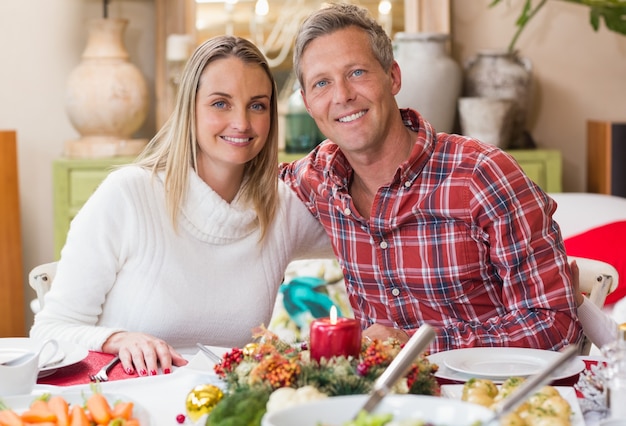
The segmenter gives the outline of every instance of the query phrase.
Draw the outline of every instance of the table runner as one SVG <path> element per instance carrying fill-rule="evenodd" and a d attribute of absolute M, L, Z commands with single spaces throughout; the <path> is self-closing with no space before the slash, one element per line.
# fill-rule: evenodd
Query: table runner
<path fill-rule="evenodd" d="M 37 383 L 62 386 L 66 386 L 90 383 L 89 375 L 95 373 L 113 358 L 112 354 L 90 351 L 87 357 L 83 360 L 76 364 L 61 368 L 52 374 L 48 376 L 38 379 Z M 138 373 L 128 374 L 123 370 L 121 363 L 117 363 L 109 372 L 109 380 L 112 381 L 131 378 L 138 377 Z M 555 386 L 574 386 L 578 381 L 579 375 L 575 375 L 570 377 L 558 380 L 550 383 Z M 438 384 L 460 384 L 464 382 L 457 381 L 441 378 L 437 378 Z M 590 369 L 592 365 L 596 365 L 599 360 L 591 359 L 583 359 L 586 369 Z"/>

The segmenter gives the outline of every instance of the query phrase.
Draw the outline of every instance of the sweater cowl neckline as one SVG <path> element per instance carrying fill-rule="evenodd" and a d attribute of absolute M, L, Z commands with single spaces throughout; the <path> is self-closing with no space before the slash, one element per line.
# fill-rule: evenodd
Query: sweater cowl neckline
<path fill-rule="evenodd" d="M 200 240 L 216 244 L 226 244 L 247 237 L 258 229 L 258 222 L 256 213 L 253 208 L 243 201 L 239 193 L 231 203 L 225 201 L 193 171 L 190 171 L 188 180 L 189 184 L 186 198 L 181 208 L 180 224 Z"/>

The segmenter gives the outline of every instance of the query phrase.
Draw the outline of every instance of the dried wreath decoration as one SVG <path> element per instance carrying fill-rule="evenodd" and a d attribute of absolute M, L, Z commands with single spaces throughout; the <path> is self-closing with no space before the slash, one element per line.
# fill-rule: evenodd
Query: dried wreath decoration
<path fill-rule="evenodd" d="M 281 387 L 301 388 L 308 385 L 329 396 L 369 393 L 375 381 L 400 351 L 402 346 L 397 340 L 377 341 L 363 340 L 361 353 L 358 359 L 351 357 L 336 357 L 318 362 L 310 358 L 307 342 L 294 346 L 283 341 L 277 336 L 262 326 L 253 330 L 253 338 L 260 343 L 250 343 L 241 349 L 235 348 L 223 355 L 223 361 L 214 367 L 214 371 L 226 383 L 226 395 L 244 391 L 264 389 L 268 394 Z M 427 395 L 440 395 L 440 388 L 434 375 L 438 368 L 437 364 L 431 364 L 423 354 L 416 359 L 409 372 L 395 387 L 394 392 Z"/>

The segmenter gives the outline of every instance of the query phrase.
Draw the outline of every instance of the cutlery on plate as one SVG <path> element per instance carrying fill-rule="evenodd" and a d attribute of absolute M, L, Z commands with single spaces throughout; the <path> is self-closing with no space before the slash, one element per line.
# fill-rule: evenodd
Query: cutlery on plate
<path fill-rule="evenodd" d="M 580 349 L 578 345 L 570 345 L 565 349 L 550 363 L 540 372 L 535 375 L 529 377 L 506 398 L 497 403 L 493 408 L 494 412 L 493 417 L 482 423 L 482 425 L 497 425 L 502 417 L 514 409 L 536 390 L 542 386 L 548 383 L 552 380 L 553 373 L 566 365 L 579 353 Z"/>
<path fill-rule="evenodd" d="M 204 345 L 200 343 L 196 343 L 197 347 L 214 363 L 217 364 L 221 364 L 222 360 L 222 358 L 214 352 L 212 351 Z"/>
<path fill-rule="evenodd" d="M 435 330 L 430 326 L 426 324 L 421 326 L 418 330 L 410 339 L 376 381 L 372 390 L 364 405 L 355 414 L 354 418 L 362 411 L 371 412 L 379 403 L 387 393 L 391 390 L 398 380 L 406 374 L 417 357 L 431 342 L 435 337 Z"/>
<path fill-rule="evenodd" d="M 108 373 L 112 367 L 120 361 L 119 356 L 115 356 L 112 360 L 100 369 L 97 373 L 92 375 L 90 373 L 89 377 L 92 382 L 104 382 L 108 381 Z"/>

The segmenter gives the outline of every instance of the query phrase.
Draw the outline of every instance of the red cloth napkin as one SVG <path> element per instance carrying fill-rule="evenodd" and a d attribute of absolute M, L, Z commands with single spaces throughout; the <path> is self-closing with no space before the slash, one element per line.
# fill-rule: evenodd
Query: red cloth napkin
<path fill-rule="evenodd" d="M 100 352 L 90 351 L 87 357 L 81 361 L 75 364 L 60 368 L 50 375 L 45 377 L 39 378 L 37 384 L 44 384 L 62 386 L 66 386 L 90 383 L 89 375 L 94 374 L 114 357 L 114 355 Z M 123 370 L 121 363 L 118 363 L 109 371 L 108 376 L 110 381 L 130 378 L 133 377 L 138 377 L 138 373 L 128 374 Z"/>

